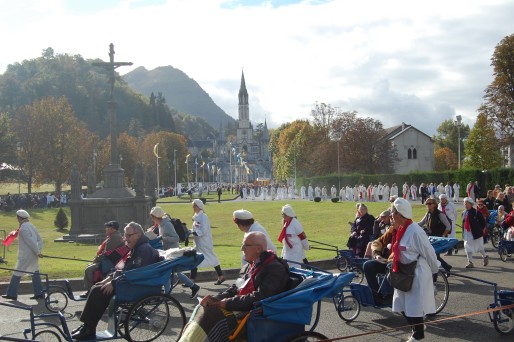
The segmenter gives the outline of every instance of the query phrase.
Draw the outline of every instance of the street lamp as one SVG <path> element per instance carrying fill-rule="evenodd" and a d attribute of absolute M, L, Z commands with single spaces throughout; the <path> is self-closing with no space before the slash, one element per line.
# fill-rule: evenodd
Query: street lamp
<path fill-rule="evenodd" d="M 458 169 L 462 168 L 461 167 L 461 160 L 460 153 L 461 145 L 460 130 L 462 123 L 462 117 L 461 115 L 457 115 L 456 118 L 456 123 L 455 121 L 458 131 Z"/>
<path fill-rule="evenodd" d="M 340 151 L 339 146 L 342 135 L 340 132 L 332 132 L 331 136 L 331 140 L 334 141 L 336 141 L 337 145 L 337 166 L 338 184 L 338 192 L 341 188 L 340 179 Z"/>
<path fill-rule="evenodd" d="M 174 167 L 174 193 L 176 193 L 177 189 L 177 173 L 176 156 L 176 149 L 174 149 L 174 157 L 173 161 Z"/>
<path fill-rule="evenodd" d="M 22 147 L 20 142 L 17 142 L 16 146 L 17 150 L 18 164 L 18 194 L 22 193 L 21 192 L 21 167 L 20 156 Z"/>

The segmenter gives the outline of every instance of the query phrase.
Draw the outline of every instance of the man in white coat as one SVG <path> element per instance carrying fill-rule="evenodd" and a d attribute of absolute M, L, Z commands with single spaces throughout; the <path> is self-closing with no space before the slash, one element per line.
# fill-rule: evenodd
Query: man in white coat
<path fill-rule="evenodd" d="M 314 196 L 314 192 L 313 188 L 311 184 L 309 184 L 308 189 L 308 200 L 311 201 L 313 200 Z"/>
<path fill-rule="evenodd" d="M 456 183 L 453 184 L 453 191 L 454 189 L 453 195 L 453 199 L 454 203 L 455 203 L 459 202 L 460 190 L 460 184 L 456 182 Z"/>
<path fill-rule="evenodd" d="M 18 222 L 20 226 L 17 231 L 13 233 L 18 239 L 18 260 L 15 269 L 21 272 L 15 271 L 12 276 L 6 294 L 1 297 L 11 300 L 17 300 L 18 291 L 21 277 L 28 274 L 32 274 L 32 282 L 34 294 L 30 299 L 44 299 L 43 289 L 39 272 L 38 258 L 42 257 L 43 242 L 35 226 L 29 220 L 30 214 L 24 210 L 19 210 L 16 212 Z"/>
<path fill-rule="evenodd" d="M 267 250 L 272 250 L 276 255 L 276 247 L 271 240 L 267 231 L 264 227 L 254 220 L 253 214 L 247 210 L 241 209 L 233 212 L 233 221 L 244 234 L 243 241 L 245 240 L 248 235 L 252 232 L 260 232 L 264 234 L 266 238 L 267 244 Z M 248 263 L 244 258 L 244 254 L 242 251 L 242 266 Z"/>

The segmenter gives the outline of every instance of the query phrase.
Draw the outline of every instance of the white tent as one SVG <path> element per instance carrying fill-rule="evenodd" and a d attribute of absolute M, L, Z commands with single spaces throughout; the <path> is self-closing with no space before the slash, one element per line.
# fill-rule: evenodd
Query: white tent
<path fill-rule="evenodd" d="M 1 165 L 0 163 L 0 170 L 19 170 L 18 168 L 6 163 L 2 163 Z"/>

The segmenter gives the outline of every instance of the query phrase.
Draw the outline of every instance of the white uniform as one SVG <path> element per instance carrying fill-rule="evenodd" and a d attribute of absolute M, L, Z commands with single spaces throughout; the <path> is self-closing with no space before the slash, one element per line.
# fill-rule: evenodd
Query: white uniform
<path fill-rule="evenodd" d="M 449 201 L 447 201 L 447 204 L 444 209 L 444 212 L 446 215 L 451 221 L 451 225 L 452 229 L 449 235 L 447 236 L 450 238 L 456 238 L 456 229 L 457 211 L 453 204 Z M 442 205 L 440 202 L 438 205 L 438 209 L 442 212 L 443 210 Z"/>
<path fill-rule="evenodd" d="M 453 187 L 454 193 L 453 199 L 455 203 L 459 201 L 460 191 L 460 187 L 459 183 L 454 183 Z"/>
<path fill-rule="evenodd" d="M 423 230 L 417 223 L 413 222 L 408 227 L 400 242 L 400 262 L 407 263 L 417 260 L 414 280 L 410 291 L 405 292 L 395 289 L 393 298 L 392 311 L 399 313 L 404 312 L 407 317 L 422 317 L 427 314 L 431 314 L 436 313 L 433 282 L 432 274 L 438 272 L 438 263 L 434 249 L 430 243 L 426 234 Z"/>
<path fill-rule="evenodd" d="M 283 241 L 283 247 L 281 256 L 285 259 L 302 263 L 305 258 L 305 249 L 309 249 L 309 247 L 307 239 L 301 240 L 298 235 L 304 232 L 303 228 L 299 221 L 294 217 L 286 230 L 287 239 L 292 247 L 289 247 L 287 243 L 285 237 Z M 291 264 L 288 266 L 294 266 L 299 267 L 295 264 Z"/>
<path fill-rule="evenodd" d="M 266 237 L 267 245 L 267 250 L 272 250 L 276 255 L 276 247 L 273 243 L 269 236 L 268 232 L 266 230 L 263 226 L 256 222 L 255 222 L 244 235 L 245 239 L 249 233 L 254 232 L 259 232 L 263 233 Z M 244 254 L 242 251 L 242 263 L 243 267 L 247 262 L 244 259 Z"/>
<path fill-rule="evenodd" d="M 196 233 L 198 236 L 194 235 L 194 241 L 196 246 L 196 250 L 204 255 L 204 261 L 197 268 L 212 266 L 213 267 L 220 265 L 219 259 L 214 252 L 213 248 L 213 242 L 210 224 L 209 220 L 206 214 L 201 209 L 199 212 L 194 214 L 192 220 L 193 218 L 192 232 Z"/>
<path fill-rule="evenodd" d="M 21 224 L 18 236 L 18 260 L 15 269 L 22 271 L 31 272 L 39 271 L 38 256 L 42 251 L 43 246 L 43 242 L 35 226 L 30 221 L 26 221 Z M 19 272 L 14 271 L 13 274 L 20 277 L 27 275 L 27 273 Z"/>

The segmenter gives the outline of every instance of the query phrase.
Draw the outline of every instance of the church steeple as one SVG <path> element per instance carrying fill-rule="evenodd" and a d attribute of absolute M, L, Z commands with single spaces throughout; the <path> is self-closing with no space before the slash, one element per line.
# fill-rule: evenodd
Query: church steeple
<path fill-rule="evenodd" d="M 241 83 L 238 95 L 239 101 L 239 128 L 250 128 L 249 115 L 249 111 L 248 94 L 245 82 L 244 73 L 242 70 L 241 79 Z"/>

